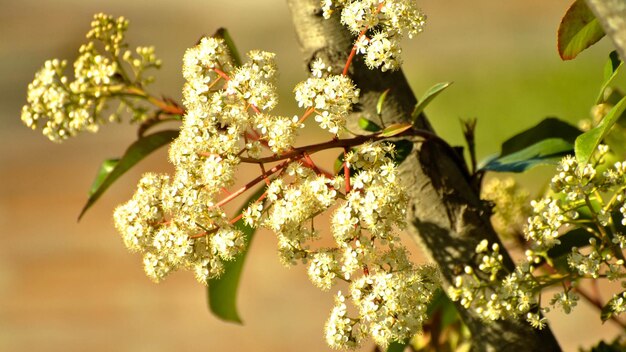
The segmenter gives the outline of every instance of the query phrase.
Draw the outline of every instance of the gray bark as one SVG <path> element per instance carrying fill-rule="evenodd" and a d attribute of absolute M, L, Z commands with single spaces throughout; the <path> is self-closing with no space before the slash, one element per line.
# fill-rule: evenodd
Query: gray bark
<path fill-rule="evenodd" d="M 448 147 L 439 142 L 415 140 L 413 152 L 401 165 L 402 180 L 408 187 L 410 195 L 409 218 L 411 235 L 440 267 L 446 288 L 450 285 L 454 277 L 472 257 L 476 246 L 481 240 L 486 239 L 491 243 L 501 243 L 489 222 L 490 210 L 484 206 L 462 160 Z M 336 14 L 329 20 L 324 20 L 320 13 L 319 0 L 287 0 L 298 37 L 307 64 L 317 57 L 323 57 L 341 72 L 351 47 L 353 38 L 341 25 Z M 401 71 L 383 73 L 377 70 L 368 70 L 358 56 L 349 74 L 361 90 L 361 98 L 353 118 L 364 116 L 376 122 L 375 109 L 378 98 L 383 91 L 390 88 L 382 113 L 385 124 L 409 121 L 416 99 Z M 520 320 L 502 320 L 486 324 L 472 311 L 456 305 L 471 333 L 475 351 L 561 351 L 559 346 L 550 329 L 537 330 Z M 433 131 L 426 118 L 423 114 L 418 121 L 419 128 Z M 505 250 L 503 254 L 505 266 L 510 270 L 515 266 Z"/>
<path fill-rule="evenodd" d="M 589 7 L 596 16 L 608 37 L 612 40 L 622 60 L 626 61 L 626 0 L 586 0 L 586 2 Z"/>

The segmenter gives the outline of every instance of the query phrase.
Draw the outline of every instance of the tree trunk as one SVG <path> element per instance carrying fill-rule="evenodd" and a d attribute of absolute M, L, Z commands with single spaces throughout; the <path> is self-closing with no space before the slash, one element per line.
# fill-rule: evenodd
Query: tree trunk
<path fill-rule="evenodd" d="M 626 1 L 622 0 L 586 0 L 587 4 L 598 19 L 606 34 L 613 42 L 622 60 L 626 62 Z"/>
<path fill-rule="evenodd" d="M 442 273 L 445 287 L 449 286 L 451 282 L 473 255 L 475 247 L 481 240 L 486 239 L 491 243 L 501 243 L 489 222 L 490 209 L 485 207 L 472 183 L 465 163 L 451 148 L 435 141 L 414 140 L 414 150 L 401 166 L 402 180 L 408 187 L 410 197 L 409 212 L 410 233 L 438 265 Z M 307 64 L 319 56 L 331 63 L 337 74 L 341 71 L 351 48 L 353 39 L 348 31 L 342 27 L 336 14 L 328 21 L 322 17 L 319 0 L 287 0 L 300 44 Z M 379 95 L 386 90 L 390 89 L 381 114 L 386 125 L 396 122 L 407 122 L 417 101 L 401 71 L 383 73 L 377 70 L 369 70 L 358 56 L 349 74 L 361 90 L 361 99 L 353 114 L 352 121 L 362 116 L 376 121 L 375 108 Z M 501 320 L 491 323 L 485 323 L 473 312 L 457 304 L 457 308 L 471 331 L 474 351 L 561 351 L 550 329 L 536 330 L 522 320 Z M 433 131 L 423 113 L 418 120 L 418 126 L 423 129 Z M 503 249 L 504 262 L 507 269 L 512 270 L 515 264 Z"/>

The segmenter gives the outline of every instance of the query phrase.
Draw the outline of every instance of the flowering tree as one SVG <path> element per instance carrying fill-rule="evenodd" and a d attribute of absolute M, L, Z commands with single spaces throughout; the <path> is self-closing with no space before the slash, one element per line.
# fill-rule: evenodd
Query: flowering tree
<path fill-rule="evenodd" d="M 27 102 L 22 111 L 22 121 L 31 128 L 40 128 L 51 141 L 60 142 L 84 131 L 94 132 L 107 121 L 118 121 L 129 111 L 140 135 L 122 158 L 105 161 L 83 214 L 115 180 L 145 156 L 161 146 L 169 145 L 169 161 L 176 167 L 173 175 L 148 173 L 142 177 L 132 198 L 114 211 L 115 225 L 128 249 L 142 254 L 146 274 L 157 282 L 178 269 L 194 271 L 197 280 L 209 287 L 213 312 L 234 322 L 239 319 L 231 300 L 221 300 L 224 294 L 233 296 L 249 240 L 256 228 L 268 228 L 277 235 L 279 259 L 286 265 L 306 264 L 311 282 L 325 292 L 335 288 L 335 303 L 325 328 L 326 342 L 335 349 L 356 348 L 369 337 L 382 349 L 402 349 L 417 334 L 432 323 L 428 316 L 444 309 L 454 309 L 469 332 L 459 347 L 480 350 L 560 350 L 543 314 L 554 306 L 570 312 L 581 295 L 599 307 L 602 317 L 623 325 L 616 315 L 626 311 L 625 293 L 619 292 L 605 303 L 586 293 L 579 284 L 582 279 L 624 281 L 626 162 L 604 167 L 611 153 L 608 145 L 611 130 L 626 108 L 626 101 L 617 93 L 605 94 L 622 63 L 616 53 L 611 54 L 595 111 L 597 119 L 588 123 L 586 132 L 553 118 L 506 141 L 501 154 L 478 167 L 474 153 L 475 120 L 463 124 L 470 160 L 467 164 L 461 151 L 435 135 L 423 111 L 425 106 L 450 84 L 436 84 L 418 102 L 402 73 L 400 39 L 421 33 L 426 19 L 412 0 L 287 0 L 311 76 L 293 89 L 301 111 L 292 118 L 271 113 L 278 101 L 274 83 L 277 71 L 272 53 L 255 50 L 242 59 L 227 31 L 221 30 L 186 51 L 183 62 L 183 103 L 152 95 L 147 88 L 153 79 L 149 72 L 161 65 L 152 46 L 130 50 L 125 38 L 128 20 L 97 14 L 74 66 L 74 79 L 65 75 L 66 61 L 48 60 L 29 86 Z M 604 35 L 601 22 L 620 50 L 624 47 L 601 5 L 576 1 L 565 15 L 559 33 L 561 56 L 572 57 Z M 558 163 L 549 194 L 532 202 L 526 226 L 514 229 L 527 210 L 519 201 L 526 199 L 511 184 L 501 183 L 484 188 L 483 194 L 494 202 L 481 201 L 481 180 L 486 171 L 520 172 L 540 163 Z M 419 266 L 412 262 L 397 233 L 406 229 L 433 259 L 433 265 Z M 307 123 L 317 123 L 329 136 L 320 143 L 298 141 L 298 130 Z M 505 238 L 522 238 L 525 261 L 514 263 L 490 220 Z M 333 172 L 317 166 L 314 153 L 334 148 L 341 152 Z M 241 188 L 232 189 L 241 164 L 253 164 L 260 171 Z M 229 215 L 223 207 L 240 196 L 249 198 L 239 213 Z M 326 232 L 314 226 L 316 217 L 330 216 L 332 227 Z M 180 129 L 152 131 L 165 121 L 180 121 Z M 541 294 L 549 286 L 562 287 L 546 304 Z M 324 235 L 334 238 L 333 247 L 321 247 L 314 242 Z"/>

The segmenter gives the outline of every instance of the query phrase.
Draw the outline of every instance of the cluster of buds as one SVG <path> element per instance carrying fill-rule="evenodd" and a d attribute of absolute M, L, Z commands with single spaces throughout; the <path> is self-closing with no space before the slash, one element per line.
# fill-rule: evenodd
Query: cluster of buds
<path fill-rule="evenodd" d="M 400 42 L 405 34 L 410 38 L 422 32 L 426 19 L 425 15 L 417 8 L 414 1 L 409 0 L 321 0 L 324 18 L 330 18 L 334 12 L 340 11 L 341 21 L 357 38 L 354 45 L 354 51 L 364 55 L 366 65 L 373 69 L 377 68 L 383 71 L 399 69 L 401 62 L 401 51 Z"/>
<path fill-rule="evenodd" d="M 505 271 L 495 243 L 490 250 L 487 242 L 483 241 L 476 249 L 478 264 L 467 266 L 463 275 L 457 277 L 454 285 L 449 291 L 450 296 L 468 308 L 473 307 L 486 321 L 522 316 L 534 327 L 541 328 L 545 327 L 545 318 L 540 314 L 547 312 L 552 308 L 559 308 L 566 313 L 570 313 L 580 299 L 575 284 L 581 279 L 604 279 L 621 282 L 622 287 L 626 287 L 626 268 L 623 250 L 626 244 L 626 239 L 622 231 L 625 223 L 626 181 L 626 163 L 618 162 L 612 167 L 603 166 L 608 147 L 600 144 L 592 162 L 582 163 L 570 155 L 562 159 L 551 182 L 552 193 L 531 203 L 533 209 L 524 233 L 531 246 L 525 253 L 526 257 L 511 274 Z M 626 311 L 624 291 L 615 294 L 604 306 L 602 319 L 606 319 Z M 562 284 L 563 290 L 554 295 L 547 306 L 541 306 L 541 291 L 549 286 Z"/>
<path fill-rule="evenodd" d="M 22 107 L 21 119 L 27 126 L 33 129 L 41 127 L 44 135 L 54 142 L 60 142 L 83 131 L 96 132 L 101 124 L 111 121 L 118 121 L 122 112 L 127 109 L 133 114 L 132 122 L 141 121 L 147 118 L 146 108 L 138 104 L 137 98 L 146 98 L 142 88 L 152 81 L 152 77 L 143 75 L 147 69 L 160 67 L 160 60 L 156 59 L 153 47 L 137 47 L 134 52 L 124 49 L 128 46 L 124 41 L 128 21 L 122 17 L 116 18 L 98 13 L 91 24 L 91 29 L 87 35 L 88 43 L 81 46 L 78 57 L 74 63 L 74 81 L 67 77 L 64 72 L 68 61 L 55 59 L 46 61 L 28 87 L 27 104 Z M 116 98 L 120 102 L 116 111 L 107 118 L 100 115 L 111 108 L 107 102 Z M 129 68 L 133 74 L 128 73 Z"/>

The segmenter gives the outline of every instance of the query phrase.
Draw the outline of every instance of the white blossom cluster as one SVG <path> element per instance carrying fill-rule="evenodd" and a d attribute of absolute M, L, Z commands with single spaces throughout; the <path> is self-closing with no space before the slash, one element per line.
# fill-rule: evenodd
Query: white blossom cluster
<path fill-rule="evenodd" d="M 401 52 L 400 41 L 406 35 L 410 38 L 423 31 L 426 17 L 416 6 L 414 0 L 321 0 L 322 9 L 325 18 L 329 18 L 335 11 L 341 11 L 341 21 L 357 38 L 355 44 L 358 53 L 363 54 L 367 66 L 371 68 L 378 68 L 383 71 L 399 69 L 401 62 Z"/>
<path fill-rule="evenodd" d="M 331 133 L 336 134 L 346 126 L 346 119 L 351 109 L 352 105 L 358 102 L 359 92 L 349 77 L 342 75 L 331 75 L 326 77 L 312 77 L 303 82 L 299 83 L 295 88 L 295 97 L 300 107 L 310 108 L 314 108 L 317 113 L 315 119 L 323 129 L 327 130 Z M 313 73 L 321 76 L 319 65 L 312 66 Z"/>
<path fill-rule="evenodd" d="M 466 266 L 464 274 L 456 278 L 454 286 L 449 289 L 450 296 L 467 308 L 471 307 L 487 321 L 522 316 L 535 328 L 545 327 L 545 320 L 540 313 L 549 311 L 551 305 L 568 313 L 577 305 L 579 297 L 576 293 L 576 282 L 582 278 L 596 279 L 603 278 L 613 281 L 620 281 L 626 286 L 626 269 L 623 250 L 626 243 L 622 232 L 626 223 L 624 211 L 626 199 L 626 162 L 619 162 L 608 168 L 603 166 L 605 156 L 609 149 L 601 144 L 595 154 L 595 161 L 580 164 L 575 158 L 568 156 L 561 161 L 551 182 L 552 193 L 539 200 L 530 202 L 533 210 L 524 233 L 531 246 L 526 252 L 526 260 L 516 266 L 515 271 L 511 273 L 505 272 L 497 243 L 490 246 L 485 240 L 476 247 L 477 262 Z M 623 292 L 615 295 L 606 305 L 603 319 L 626 311 Z M 562 285 L 563 291 L 555 294 L 546 307 L 541 305 L 540 297 L 542 289 L 553 285 Z M 549 265 L 553 273 L 547 274 L 542 269 Z M 563 285 L 570 281 L 574 285 Z"/>
<path fill-rule="evenodd" d="M 67 64 L 66 60 L 47 60 L 28 87 L 27 104 L 22 107 L 21 119 L 27 126 L 33 129 L 41 127 L 44 135 L 54 142 L 60 142 L 83 131 L 95 132 L 104 122 L 119 120 L 119 114 L 125 108 L 133 113 L 133 121 L 140 121 L 146 118 L 145 109 L 134 102 L 130 90 L 140 91 L 142 87 L 152 81 L 152 77 L 143 75 L 146 69 L 160 67 L 160 60 L 156 59 L 153 47 L 137 47 L 135 53 L 127 50 L 121 53 L 127 46 L 124 41 L 128 21 L 122 17 L 116 19 L 105 14 L 96 14 L 87 35 L 89 42 L 80 47 L 79 56 L 74 63 L 73 81 L 64 74 Z M 107 101 L 114 97 L 126 96 L 125 100 L 120 100 L 120 105 L 116 112 L 105 118 L 99 115 L 108 107 Z M 125 62 L 133 72 L 132 76 L 126 73 L 126 69 L 121 65 Z M 104 53 L 99 50 L 99 46 L 104 46 Z"/>
<path fill-rule="evenodd" d="M 271 228 L 278 236 L 279 254 L 284 264 L 291 265 L 301 262 L 309 265 L 308 272 L 310 280 L 322 290 L 328 290 L 339 281 L 350 282 L 350 294 L 345 296 L 340 291 L 326 327 L 326 340 L 331 347 L 342 349 L 359 346 L 364 337 L 370 336 L 381 346 L 408 338 L 420 330 L 422 322 L 426 319 L 426 307 L 439 283 L 438 274 L 430 267 L 417 267 L 411 263 L 394 229 L 405 226 L 406 194 L 398 183 L 398 172 L 391 158 L 394 152 L 392 145 L 381 143 L 367 143 L 346 155 L 346 162 L 357 171 L 350 177 L 351 191 L 346 194 L 337 191 L 345 188 L 345 180 L 341 177 L 330 179 L 298 164 L 292 164 L 286 173 L 293 178 L 289 185 L 281 177 L 269 184 L 265 206 L 254 204 L 244 212 L 244 218 L 249 223 Z M 311 249 L 310 241 L 320 237 L 311 220 L 337 203 L 332 219 L 332 232 L 337 246 L 331 248 Z M 347 315 L 346 298 L 351 298 L 359 314 L 353 317 Z"/>
<path fill-rule="evenodd" d="M 478 267 L 468 265 L 464 269 L 465 275 L 456 277 L 454 284 L 448 291 L 450 298 L 461 303 L 466 308 L 473 307 L 478 314 L 486 320 L 504 319 L 521 315 L 525 315 L 538 303 L 535 294 L 538 284 L 532 275 L 532 267 L 526 262 L 517 266 L 515 272 L 503 276 L 502 256 L 499 252 L 500 247 L 496 244 L 489 245 L 487 240 L 483 240 L 476 249 Z"/>
<path fill-rule="evenodd" d="M 218 206 L 218 197 L 221 190 L 233 184 L 242 149 L 253 148 L 245 139 L 246 131 L 254 129 L 266 116 L 265 112 L 275 105 L 275 90 L 272 84 L 276 70 L 272 54 L 258 51 L 249 53 L 249 62 L 239 67 L 234 66 L 226 45 L 222 40 L 204 37 L 197 46 L 188 50 L 184 57 L 183 74 L 187 82 L 184 88 L 184 102 L 186 110 L 179 137 L 172 143 L 169 152 L 170 161 L 175 165 L 175 172 L 172 177 L 148 174 L 140 182 L 137 192 L 129 202 L 119 207 L 115 212 L 115 222 L 126 244 L 139 243 L 138 249 L 129 245 L 130 250 L 138 250 L 143 253 L 145 270 L 149 277 L 159 282 L 169 272 L 182 268 L 193 270 L 198 281 L 205 283 L 223 272 L 224 261 L 231 260 L 244 249 L 245 240 L 242 232 L 232 225 L 222 208 Z M 261 128 L 261 139 L 273 144 L 272 149 L 278 151 L 288 149 L 291 145 L 285 135 L 275 136 L 268 130 Z M 156 177 L 164 181 L 158 184 L 145 181 Z M 135 240 L 139 233 L 143 237 L 142 241 Z M 150 214 L 159 214 L 159 218 L 153 219 Z M 252 111 L 253 106 L 258 112 Z"/>
<path fill-rule="evenodd" d="M 248 226 L 269 228 L 277 234 L 280 260 L 286 265 L 308 263 L 308 273 L 313 284 L 323 290 L 329 290 L 339 281 L 349 283 L 349 294 L 338 293 L 336 305 L 326 326 L 326 338 L 330 346 L 337 348 L 357 347 L 366 336 L 370 336 L 381 346 L 408 338 L 419 331 L 426 316 L 426 308 L 439 284 L 438 273 L 431 267 L 418 267 L 410 262 L 396 230 L 405 226 L 406 193 L 398 182 L 398 171 L 393 159 L 395 152 L 393 145 L 382 142 L 371 142 L 347 152 L 344 159 L 351 175 L 332 177 L 305 163 L 301 154 L 283 161 L 276 176 L 271 173 L 263 175 L 268 183 L 264 199 L 252 203 L 240 214 Z M 238 165 L 243 161 L 252 162 L 263 157 L 264 147 L 275 157 L 294 152 L 293 142 L 304 119 L 275 116 L 269 113 L 277 101 L 274 83 L 276 72 L 273 53 L 250 51 L 248 63 L 235 66 L 223 39 L 203 38 L 197 46 L 188 50 L 183 60 L 185 116 L 179 137 L 170 145 L 169 156 L 176 169 L 173 176 L 148 174 L 143 177 L 133 198 L 115 211 L 115 222 L 128 249 L 143 253 L 146 273 L 157 282 L 176 269 L 191 269 L 202 283 L 221 274 L 225 261 L 231 260 L 245 248 L 245 238 L 222 209 L 221 190 L 234 185 Z M 358 98 L 358 90 L 348 77 L 330 75 L 321 62 L 311 67 L 314 76 L 295 89 L 297 99 L 308 112 L 330 117 L 333 122 L 317 119 L 322 127 L 336 134 L 343 125 L 352 105 Z M 312 241 L 322 236 L 313 224 L 315 216 L 333 210 L 331 233 L 337 245 L 329 248 L 313 248 Z M 347 298 L 354 304 L 356 315 L 348 318 Z"/>

